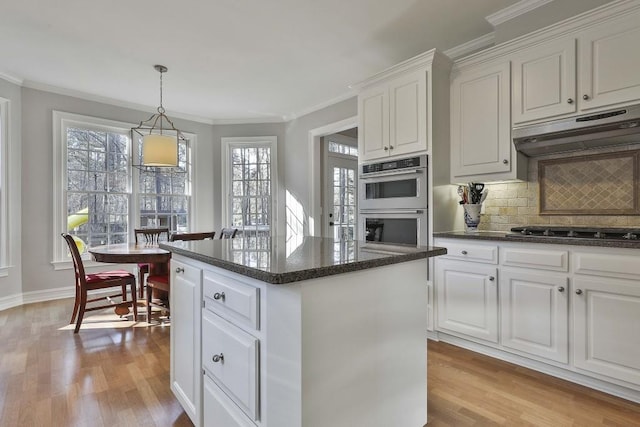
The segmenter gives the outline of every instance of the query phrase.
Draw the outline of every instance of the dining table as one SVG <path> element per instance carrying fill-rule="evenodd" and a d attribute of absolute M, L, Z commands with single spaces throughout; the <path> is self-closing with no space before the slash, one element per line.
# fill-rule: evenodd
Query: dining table
<path fill-rule="evenodd" d="M 159 275 L 168 274 L 168 265 L 171 258 L 171 252 L 161 248 L 156 244 L 134 243 L 124 243 L 122 244 L 115 244 L 92 247 L 87 250 L 92 256 L 93 260 L 98 262 L 124 264 L 130 263 L 135 264 L 149 264 L 149 275 Z M 157 296 L 164 300 L 166 297 L 162 295 L 157 295 L 154 291 L 154 298 Z M 142 287 L 142 284 L 137 285 Z"/>

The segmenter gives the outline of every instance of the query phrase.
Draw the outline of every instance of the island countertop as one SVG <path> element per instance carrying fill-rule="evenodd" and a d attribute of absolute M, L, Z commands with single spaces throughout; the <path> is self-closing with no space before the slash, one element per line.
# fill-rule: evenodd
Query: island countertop
<path fill-rule="evenodd" d="M 390 245 L 360 241 L 336 241 L 330 238 L 308 237 L 291 238 L 287 240 L 283 237 L 237 237 L 233 239 L 191 241 L 161 242 L 159 246 L 174 253 L 272 284 L 283 284 L 410 261 L 446 254 L 446 248 L 433 247 Z"/>

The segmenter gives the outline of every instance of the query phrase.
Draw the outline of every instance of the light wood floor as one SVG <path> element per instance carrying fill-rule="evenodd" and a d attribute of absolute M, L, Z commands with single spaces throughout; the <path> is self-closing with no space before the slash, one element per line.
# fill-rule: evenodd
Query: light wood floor
<path fill-rule="evenodd" d="M 169 389 L 169 328 L 164 326 L 132 327 L 131 322 L 103 323 L 100 313 L 87 313 L 85 325 L 78 335 L 67 325 L 73 304 L 70 299 L 22 306 L 0 312 L 0 427 L 63 426 L 157 426 L 192 426 Z M 443 343 L 429 342 L 429 427 L 442 426 L 604 426 L 640 426 L 640 405 L 620 399 Z"/>

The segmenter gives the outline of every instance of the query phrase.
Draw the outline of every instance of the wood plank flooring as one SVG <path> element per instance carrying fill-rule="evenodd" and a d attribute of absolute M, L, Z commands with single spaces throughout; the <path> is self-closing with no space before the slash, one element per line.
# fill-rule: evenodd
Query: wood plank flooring
<path fill-rule="evenodd" d="M 73 305 L 70 299 L 21 306 L 0 312 L 0 427 L 63 426 L 137 426 L 160 427 L 192 425 L 169 389 L 169 327 L 128 322 L 105 323 L 103 313 L 87 313 L 86 322 L 79 334 L 74 334 L 68 322 Z M 449 345 L 429 341 L 429 427 L 452 426 L 603 426 L 640 427 L 640 405 Z"/>

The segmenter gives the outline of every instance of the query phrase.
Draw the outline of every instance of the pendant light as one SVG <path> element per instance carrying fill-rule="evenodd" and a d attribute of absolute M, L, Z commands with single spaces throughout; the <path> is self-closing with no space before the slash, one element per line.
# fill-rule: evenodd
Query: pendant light
<path fill-rule="evenodd" d="M 148 120 L 140 122 L 138 126 L 131 129 L 132 145 L 135 140 L 136 135 L 142 137 L 142 162 L 141 166 L 152 167 L 176 167 L 178 164 L 178 142 L 185 139 L 182 133 L 176 128 L 171 120 L 166 116 L 162 101 L 162 75 L 169 69 L 162 65 L 155 65 L 154 67 L 160 74 L 160 105 L 157 109 L 157 113 L 152 115 Z"/>

